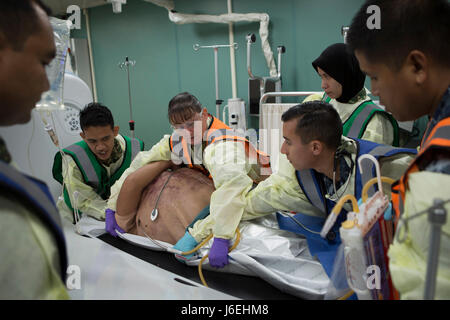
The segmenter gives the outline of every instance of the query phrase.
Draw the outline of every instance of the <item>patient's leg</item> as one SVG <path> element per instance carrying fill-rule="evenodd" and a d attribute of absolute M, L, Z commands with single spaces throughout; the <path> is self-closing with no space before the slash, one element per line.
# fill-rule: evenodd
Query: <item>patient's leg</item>
<path fill-rule="evenodd" d="M 214 190 L 213 181 L 198 171 L 186 168 L 182 168 L 171 172 L 165 171 L 144 189 L 137 211 L 134 227 L 130 232 L 143 236 L 146 234 L 154 239 L 163 241 L 174 244 L 184 235 L 186 227 L 192 222 L 201 210 L 209 204 L 211 195 Z M 160 198 L 157 206 L 158 210 L 158 216 L 153 222 L 150 217 L 155 205 L 159 194 Z M 166 185 L 163 190 L 164 183 Z"/>

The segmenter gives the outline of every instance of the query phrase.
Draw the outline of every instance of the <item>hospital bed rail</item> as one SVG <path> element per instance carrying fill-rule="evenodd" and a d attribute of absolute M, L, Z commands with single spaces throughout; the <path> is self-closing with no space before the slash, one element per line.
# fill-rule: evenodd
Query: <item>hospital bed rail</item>
<path fill-rule="evenodd" d="M 259 117 L 259 149 L 270 155 L 271 159 L 272 170 L 276 170 L 278 163 L 278 156 L 283 140 L 281 115 L 291 107 L 300 103 L 284 103 L 280 102 L 270 103 L 266 103 L 268 98 L 276 97 L 291 97 L 298 96 L 298 97 L 316 94 L 322 95 L 323 92 L 315 91 L 299 91 L 285 92 L 280 91 L 276 92 L 267 92 L 262 95 L 259 102 L 259 108 L 260 112 Z"/>

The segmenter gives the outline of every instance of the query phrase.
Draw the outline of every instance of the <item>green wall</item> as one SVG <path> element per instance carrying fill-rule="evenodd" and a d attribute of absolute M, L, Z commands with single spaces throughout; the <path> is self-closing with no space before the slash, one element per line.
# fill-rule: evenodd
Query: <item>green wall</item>
<path fill-rule="evenodd" d="M 111 4 L 89 9 L 92 43 L 98 99 L 111 109 L 122 133 L 128 134 L 129 107 L 126 71 L 119 69 L 118 64 L 128 56 L 132 60 L 136 60 L 136 65 L 131 70 L 133 117 L 136 122 L 136 136 L 145 140 L 147 150 L 170 130 L 167 118 L 167 106 L 170 99 L 179 92 L 188 91 L 195 95 L 211 113 L 215 113 L 214 55 L 212 49 L 193 50 L 193 44 L 207 45 L 228 43 L 228 24 L 193 24 L 177 25 L 169 21 L 167 9 L 139 0 L 129 0 L 122 7 L 122 14 L 113 14 Z M 275 56 L 277 46 L 284 45 L 287 51 L 282 58 L 283 91 L 320 90 L 320 80 L 310 64 L 329 44 L 342 41 L 341 26 L 350 24 L 352 17 L 362 4 L 363 0 L 242 0 L 233 2 L 233 13 L 266 13 L 270 16 L 269 41 Z M 237 95 L 248 103 L 248 76 L 246 68 L 246 35 L 253 32 L 258 36 L 252 48 L 252 72 L 258 76 L 268 76 L 269 72 L 263 56 L 258 30 L 259 23 L 240 22 L 234 24 L 234 37 L 239 47 L 236 53 Z M 181 13 L 204 14 L 222 14 L 227 12 L 226 0 L 175 0 L 175 10 Z M 225 101 L 232 97 L 229 49 L 219 49 L 219 97 Z M 83 29 L 72 33 L 72 37 L 86 37 L 84 18 Z M 250 127 L 257 127 L 257 119 L 250 116 Z"/>

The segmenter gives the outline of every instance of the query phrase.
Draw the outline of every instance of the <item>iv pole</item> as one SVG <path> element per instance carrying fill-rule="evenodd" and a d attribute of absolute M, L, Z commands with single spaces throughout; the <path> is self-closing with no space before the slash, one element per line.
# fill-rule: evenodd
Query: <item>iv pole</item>
<path fill-rule="evenodd" d="M 134 132 L 135 127 L 135 123 L 133 119 L 132 112 L 131 92 L 130 77 L 129 66 L 131 65 L 133 68 L 136 62 L 137 61 L 133 61 L 129 60 L 128 55 L 125 59 L 125 62 L 120 63 L 119 66 L 122 70 L 126 67 L 127 72 L 128 84 L 129 107 L 130 109 L 130 117 L 129 126 L 132 138 L 134 138 L 135 137 Z"/>
<path fill-rule="evenodd" d="M 202 46 L 198 45 L 200 44 L 195 44 L 193 47 L 194 51 L 198 51 L 199 49 L 208 48 L 212 48 L 214 49 L 214 53 L 215 75 L 215 80 L 216 102 L 216 116 L 219 120 L 220 118 L 220 106 L 223 102 L 223 100 L 219 99 L 219 87 L 218 83 L 219 79 L 218 74 L 218 48 L 222 48 L 229 47 L 233 46 L 235 50 L 239 47 L 237 43 L 233 43 L 233 45 L 220 45 Z"/>

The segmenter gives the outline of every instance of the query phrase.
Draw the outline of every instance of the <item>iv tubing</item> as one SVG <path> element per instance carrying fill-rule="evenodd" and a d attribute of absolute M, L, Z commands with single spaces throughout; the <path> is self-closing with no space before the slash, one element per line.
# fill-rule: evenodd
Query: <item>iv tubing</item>
<path fill-rule="evenodd" d="M 333 213 L 337 215 L 339 215 L 341 211 L 343 205 L 346 201 L 350 200 L 352 203 L 353 208 L 354 212 L 359 212 L 359 209 L 356 198 L 352 195 L 350 194 L 348 194 L 346 195 L 340 199 L 333 209 L 331 213 Z"/>
<path fill-rule="evenodd" d="M 362 198 L 363 202 L 366 202 L 368 198 L 368 191 L 371 186 L 376 183 L 378 183 L 378 177 L 375 177 L 371 179 L 364 185 L 362 192 Z M 384 182 L 391 185 L 395 182 L 395 180 L 391 178 L 383 176 L 380 177 L 380 178 L 382 182 Z M 381 191 L 382 193 L 382 190 L 378 190 Z"/>
<path fill-rule="evenodd" d="M 211 234 L 204 240 L 193 249 L 189 251 L 184 252 L 180 252 L 179 250 L 174 249 L 171 247 L 164 246 L 153 239 L 149 236 L 142 230 L 147 238 L 160 247 L 164 249 L 168 252 L 169 252 L 182 255 L 188 255 L 195 252 L 201 248 L 209 241 L 210 241 L 213 236 L 213 234 Z M 198 270 L 199 276 L 203 285 L 207 287 L 209 287 L 208 286 L 204 278 L 202 271 L 202 265 L 204 261 L 209 255 L 207 253 L 200 261 L 198 266 Z M 237 228 L 236 231 L 236 240 L 233 245 L 229 248 L 229 252 L 230 252 L 236 248 L 240 241 L 241 234 L 239 228 Z M 137 226 L 141 228 L 142 229 L 140 225 Z"/>

